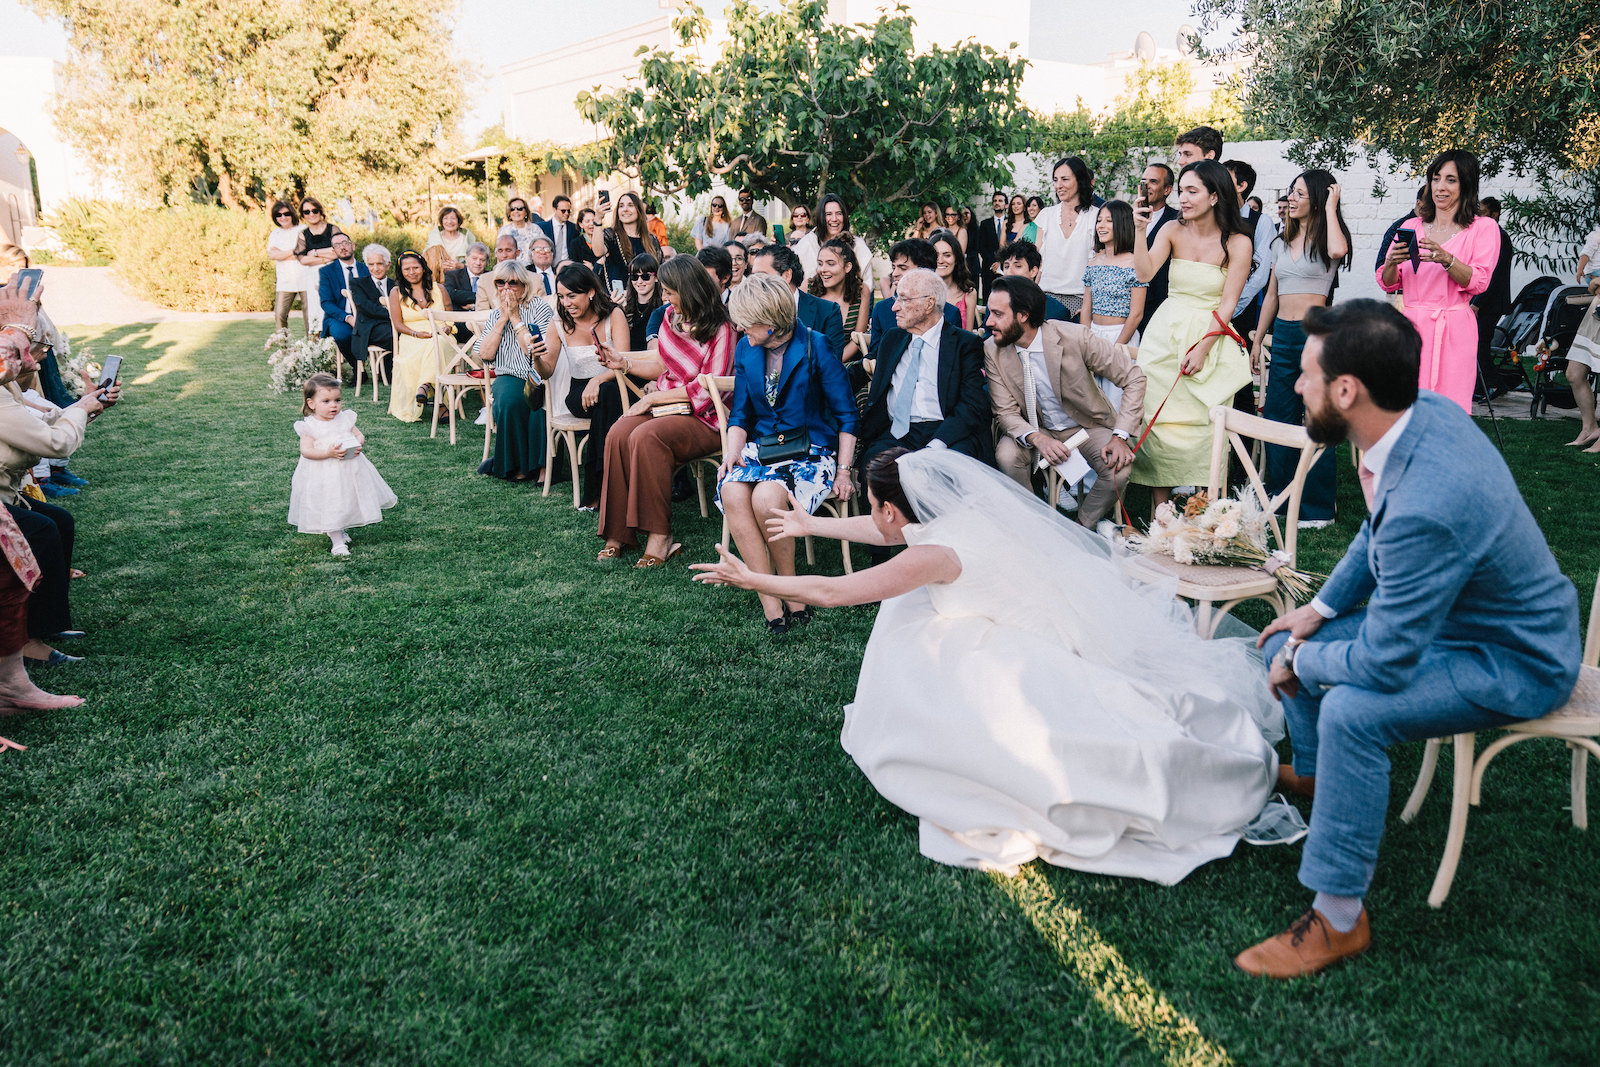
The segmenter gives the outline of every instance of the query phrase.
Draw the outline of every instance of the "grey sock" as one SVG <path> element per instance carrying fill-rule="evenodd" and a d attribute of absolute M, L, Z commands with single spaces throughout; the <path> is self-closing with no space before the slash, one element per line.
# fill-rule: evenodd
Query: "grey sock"
<path fill-rule="evenodd" d="M 1363 909 L 1363 898 L 1359 896 L 1339 896 L 1318 892 L 1315 897 L 1313 904 L 1314 909 L 1322 915 L 1333 929 L 1341 933 L 1348 933 L 1356 926 Z"/>

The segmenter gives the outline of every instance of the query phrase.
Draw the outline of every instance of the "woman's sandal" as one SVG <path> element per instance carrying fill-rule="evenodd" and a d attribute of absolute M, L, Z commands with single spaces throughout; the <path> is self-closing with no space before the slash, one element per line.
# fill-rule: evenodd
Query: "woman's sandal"
<path fill-rule="evenodd" d="M 792 624 L 799 625 L 807 625 L 813 618 L 813 610 L 808 606 L 798 611 L 794 611 L 784 608 Z"/>
<path fill-rule="evenodd" d="M 682 543 L 675 543 L 671 547 L 665 557 L 658 557 L 648 554 L 643 555 L 635 565 L 635 569 L 648 569 L 660 567 L 673 558 L 681 553 Z"/>
<path fill-rule="evenodd" d="M 597 556 L 597 561 L 604 562 L 619 558 L 622 554 L 622 550 L 621 546 L 606 546 L 601 550 Z"/>
<path fill-rule="evenodd" d="M 791 627 L 791 621 L 787 613 L 776 618 L 765 619 L 766 627 L 770 635 L 775 636 L 787 633 Z"/>

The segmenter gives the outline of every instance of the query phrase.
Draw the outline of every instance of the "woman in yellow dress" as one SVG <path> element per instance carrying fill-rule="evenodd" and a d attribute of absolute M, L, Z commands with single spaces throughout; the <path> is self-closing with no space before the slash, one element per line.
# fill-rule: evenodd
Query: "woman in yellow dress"
<path fill-rule="evenodd" d="M 1201 160 L 1183 168 L 1178 181 L 1181 218 L 1165 225 L 1147 250 L 1145 241 L 1133 241 L 1137 279 L 1147 283 L 1171 257 L 1168 295 L 1152 317 L 1141 338 L 1138 361 L 1147 378 L 1146 408 L 1153 412 L 1166 400 L 1135 457 L 1131 481 L 1152 487 L 1154 504 L 1167 502 L 1175 485 L 1206 486 L 1209 480 L 1212 434 L 1209 418 L 1210 407 L 1230 404 L 1234 394 L 1250 380 L 1249 357 L 1227 329 L 1252 266 L 1253 242 L 1242 229 L 1239 199 L 1227 169 L 1213 160 Z M 1151 206 L 1141 200 L 1135 208 L 1136 230 L 1141 233 L 1149 221 Z"/>
<path fill-rule="evenodd" d="M 389 292 L 388 298 L 394 345 L 390 414 L 401 421 L 412 422 L 421 420 L 424 405 L 435 388 L 437 372 L 448 363 L 454 351 L 445 335 L 435 337 L 429 328 L 428 310 L 451 312 L 451 305 L 442 287 L 434 284 L 431 270 L 422 256 L 413 250 L 400 255 L 398 266 L 402 283 Z"/>

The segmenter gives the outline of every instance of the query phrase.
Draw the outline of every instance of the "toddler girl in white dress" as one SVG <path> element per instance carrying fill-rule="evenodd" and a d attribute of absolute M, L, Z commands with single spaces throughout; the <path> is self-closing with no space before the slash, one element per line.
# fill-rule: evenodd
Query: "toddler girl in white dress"
<path fill-rule="evenodd" d="M 303 533 L 327 534 L 332 542 L 331 553 L 336 556 L 350 556 L 348 528 L 380 522 L 383 509 L 396 505 L 397 497 L 362 452 L 365 436 L 355 428 L 356 411 L 341 409 L 341 382 L 330 374 L 318 373 L 305 382 L 303 418 L 293 425 L 300 440 L 301 458 L 293 476 L 288 522 Z"/>

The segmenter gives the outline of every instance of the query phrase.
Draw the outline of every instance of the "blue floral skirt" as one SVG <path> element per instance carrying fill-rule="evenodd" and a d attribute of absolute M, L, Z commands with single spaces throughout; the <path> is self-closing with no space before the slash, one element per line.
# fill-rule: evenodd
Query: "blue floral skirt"
<path fill-rule="evenodd" d="M 745 465 L 732 468 L 718 486 L 717 505 L 722 511 L 721 488 L 725 482 L 755 483 L 766 481 L 780 481 L 788 487 L 801 507 L 813 515 L 831 493 L 837 470 L 834 452 L 818 445 L 813 445 L 807 458 L 765 467 L 757 461 L 757 445 L 753 441 L 746 444 L 741 453 Z"/>

